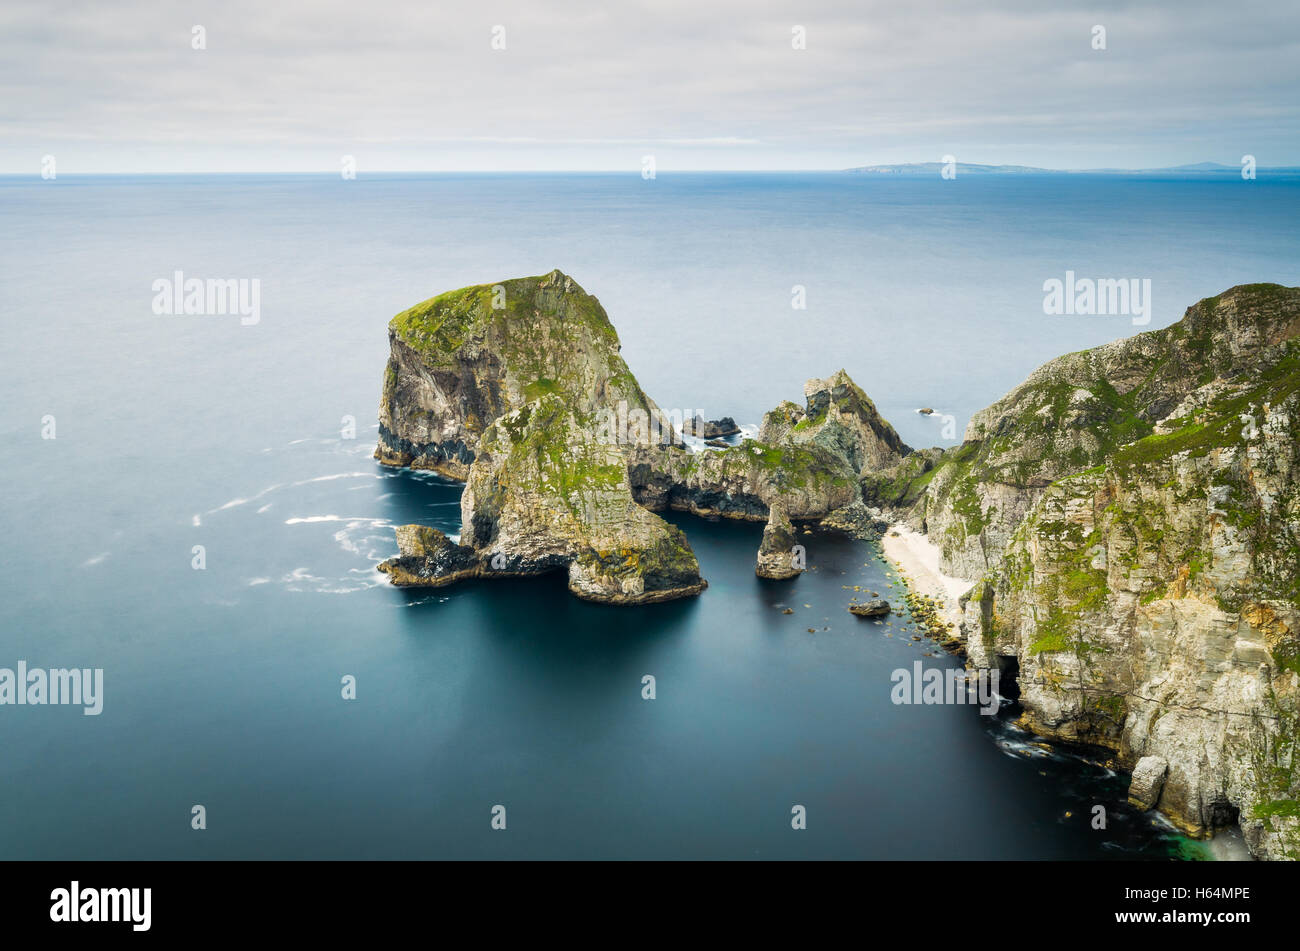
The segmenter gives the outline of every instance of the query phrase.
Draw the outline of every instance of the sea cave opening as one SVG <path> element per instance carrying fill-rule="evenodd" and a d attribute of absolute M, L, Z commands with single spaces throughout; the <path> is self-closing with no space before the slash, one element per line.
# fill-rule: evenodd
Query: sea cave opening
<path fill-rule="evenodd" d="M 1014 655 L 997 655 L 996 660 L 996 667 L 999 672 L 998 683 L 998 692 L 1006 699 L 1017 705 L 1021 692 L 1018 680 L 1020 670 L 1018 658 Z"/>

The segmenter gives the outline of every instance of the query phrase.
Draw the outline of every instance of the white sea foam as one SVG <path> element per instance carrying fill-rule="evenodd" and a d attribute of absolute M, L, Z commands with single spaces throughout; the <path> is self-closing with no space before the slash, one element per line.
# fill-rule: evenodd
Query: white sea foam
<path fill-rule="evenodd" d="M 282 576 L 280 581 L 289 591 L 328 594 L 348 594 L 376 587 L 384 583 L 384 576 L 372 568 L 362 573 L 354 570 L 348 573 L 365 575 L 355 579 L 328 578 L 312 574 L 308 568 L 300 567 Z"/>
<path fill-rule="evenodd" d="M 280 483 L 272 485 L 247 498 L 241 497 L 233 499 L 215 509 L 209 510 L 208 514 L 213 514 L 248 504 L 282 488 L 294 488 L 311 484 L 351 478 L 363 478 L 378 479 L 382 477 L 378 474 L 371 472 L 343 472 L 314 477 L 289 483 Z"/>
<path fill-rule="evenodd" d="M 209 510 L 208 514 L 213 514 L 241 506 L 260 498 L 282 487 L 284 484 L 276 484 L 262 490 L 249 498 L 237 498 L 229 501 L 215 509 Z"/>
<path fill-rule="evenodd" d="M 347 517 L 334 515 L 315 515 L 317 516 L 294 517 L 285 520 L 286 525 L 337 522 L 360 523 L 366 523 L 376 527 L 389 527 L 390 523 L 387 519 L 358 516 Z"/>
<path fill-rule="evenodd" d="M 1251 861 L 1252 857 L 1241 832 L 1240 828 L 1228 828 L 1217 832 L 1207 843 L 1208 850 L 1215 860 L 1222 861 Z"/>
<path fill-rule="evenodd" d="M 367 478 L 378 479 L 382 476 L 373 472 L 348 472 L 344 473 L 338 473 L 316 477 L 291 483 L 291 487 L 296 487 L 315 483 L 332 481 L 340 479 L 353 478 Z"/>
<path fill-rule="evenodd" d="M 353 554 L 364 556 L 368 560 L 372 562 L 380 560 L 384 557 L 377 548 L 376 542 L 380 540 L 387 545 L 391 545 L 391 536 L 386 534 L 381 537 L 369 532 L 361 534 L 359 538 L 355 537 L 357 529 L 363 527 L 369 529 L 375 527 L 371 521 L 350 521 L 344 528 L 334 533 L 333 538 L 344 550 Z"/>

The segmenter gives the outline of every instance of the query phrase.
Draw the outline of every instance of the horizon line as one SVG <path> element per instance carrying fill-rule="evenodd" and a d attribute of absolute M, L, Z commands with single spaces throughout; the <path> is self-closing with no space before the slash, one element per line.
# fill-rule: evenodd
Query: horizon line
<path fill-rule="evenodd" d="M 1054 168 L 1014 164 L 958 163 L 956 168 L 1005 169 L 1002 177 L 1027 176 L 1038 174 L 1083 175 L 1087 174 L 1112 175 L 1179 172 L 1188 175 L 1238 172 L 1241 166 L 1216 163 L 1191 163 L 1183 165 L 1136 168 L 1112 167 L 1078 168 Z M 664 174 L 700 173 L 729 174 L 811 173 L 840 174 L 867 172 L 890 178 L 890 173 L 873 171 L 879 169 L 921 169 L 943 166 L 942 162 L 928 161 L 908 163 L 886 163 L 845 167 L 691 168 L 657 169 L 654 177 Z M 410 168 L 357 169 L 354 176 L 410 174 L 614 174 L 642 177 L 642 169 L 625 167 L 613 168 Z M 339 169 L 250 169 L 238 170 L 192 169 L 175 170 L 140 169 L 121 171 L 88 170 L 61 172 L 55 177 L 120 177 L 146 175 L 171 176 L 196 175 L 318 175 L 334 177 L 340 175 Z M 0 178 L 43 178 L 39 168 L 33 171 L 0 171 Z M 1300 171 L 1300 164 L 1256 165 L 1255 172 L 1278 171 Z M 1196 168 L 1204 164 L 1214 164 L 1214 168 Z"/>

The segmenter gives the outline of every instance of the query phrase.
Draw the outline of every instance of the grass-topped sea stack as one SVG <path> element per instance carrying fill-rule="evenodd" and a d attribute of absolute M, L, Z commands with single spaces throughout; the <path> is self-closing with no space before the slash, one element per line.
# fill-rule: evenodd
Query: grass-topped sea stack
<path fill-rule="evenodd" d="M 437 586 L 467 577 L 567 571 L 570 591 L 584 598 L 615 603 L 645 603 L 696 594 L 705 587 L 694 555 L 682 532 L 634 502 L 620 439 L 609 439 L 609 421 L 637 410 L 658 419 L 659 409 L 646 397 L 619 354 L 619 339 L 599 302 L 558 270 L 545 275 L 468 288 L 440 295 L 396 316 L 390 325 L 391 354 L 385 376 L 376 457 L 386 464 L 428 468 L 468 483 L 461 502 L 463 529 L 459 545 L 440 533 L 398 529 L 400 555 L 381 566 L 400 585 Z"/>
<path fill-rule="evenodd" d="M 428 469 L 464 481 L 483 433 L 496 419 L 548 394 L 556 395 L 578 418 L 596 429 L 600 410 L 636 414 L 658 415 L 658 409 L 642 390 L 622 358 L 617 334 L 599 301 L 558 270 L 543 276 L 510 280 L 443 293 L 395 316 L 389 324 L 390 352 L 379 413 L 379 442 L 375 457 L 386 464 Z"/>

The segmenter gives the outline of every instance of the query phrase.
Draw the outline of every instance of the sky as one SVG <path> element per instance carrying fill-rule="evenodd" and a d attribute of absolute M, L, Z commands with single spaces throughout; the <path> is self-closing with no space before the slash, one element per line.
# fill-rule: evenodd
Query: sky
<path fill-rule="evenodd" d="M 45 156 L 56 158 L 58 172 L 338 171 L 348 155 L 359 170 L 635 170 L 651 155 L 657 169 L 835 169 L 862 165 L 942 160 L 1065 168 L 1147 168 L 1205 161 L 1236 165 L 1249 153 L 1263 166 L 1300 165 L 1300 2 L 1275 0 L 1068 3 L 1061 0 L 790 0 L 698 0 L 522 2 L 419 0 L 222 0 L 218 2 L 7 0 L 0 8 L 0 173 L 39 174 Z"/>

